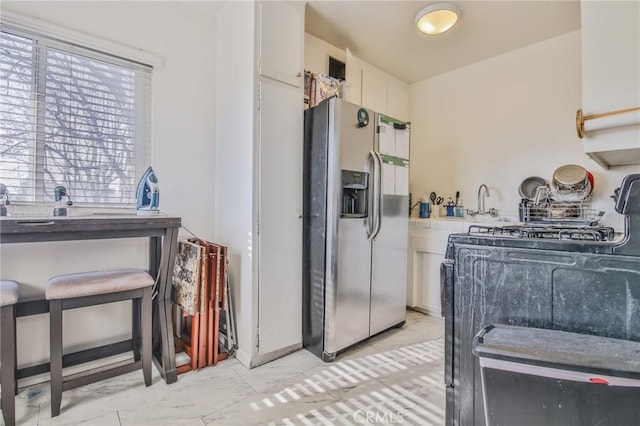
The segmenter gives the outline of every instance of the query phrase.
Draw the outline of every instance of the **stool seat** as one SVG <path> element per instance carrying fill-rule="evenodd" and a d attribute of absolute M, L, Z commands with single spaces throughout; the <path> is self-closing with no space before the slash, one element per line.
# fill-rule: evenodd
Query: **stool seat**
<path fill-rule="evenodd" d="M 19 286 L 17 282 L 8 280 L 0 280 L 0 306 L 4 306 L 11 305 L 15 304 L 18 300 L 18 290 Z"/>
<path fill-rule="evenodd" d="M 146 271 L 139 269 L 120 269 L 116 270 L 110 270 L 70 274 L 62 275 L 50 278 L 47 283 L 45 295 L 47 300 L 61 299 L 65 299 L 113 293 L 144 288 L 154 284 L 154 280 Z"/>

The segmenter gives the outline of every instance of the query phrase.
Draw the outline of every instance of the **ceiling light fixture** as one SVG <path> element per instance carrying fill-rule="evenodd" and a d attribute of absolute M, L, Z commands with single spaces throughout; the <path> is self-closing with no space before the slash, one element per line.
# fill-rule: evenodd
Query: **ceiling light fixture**
<path fill-rule="evenodd" d="M 450 3 L 436 3 L 428 6 L 419 11 L 415 17 L 415 26 L 423 33 L 431 35 L 435 35 L 443 33 L 451 29 L 457 22 L 461 13 L 460 7 Z"/>

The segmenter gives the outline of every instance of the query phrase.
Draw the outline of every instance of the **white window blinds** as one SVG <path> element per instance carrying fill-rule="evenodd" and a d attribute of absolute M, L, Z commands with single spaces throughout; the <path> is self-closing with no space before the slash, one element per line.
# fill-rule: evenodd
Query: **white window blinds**
<path fill-rule="evenodd" d="M 0 182 L 7 186 L 12 201 L 52 203 L 54 199 L 54 188 L 59 185 L 66 187 L 74 204 L 113 205 L 125 206 L 135 204 L 136 183 L 150 162 L 150 125 L 151 67 L 3 25 L 0 32 Z"/>

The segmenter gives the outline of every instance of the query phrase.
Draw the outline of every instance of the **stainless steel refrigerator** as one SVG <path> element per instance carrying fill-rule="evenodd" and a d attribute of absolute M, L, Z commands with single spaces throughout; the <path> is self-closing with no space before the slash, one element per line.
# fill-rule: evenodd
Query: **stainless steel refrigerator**
<path fill-rule="evenodd" d="M 303 346 L 327 362 L 333 360 L 339 351 L 387 329 L 404 324 L 406 312 L 406 278 L 408 238 L 409 124 L 336 98 L 332 98 L 305 111 L 303 219 Z"/>

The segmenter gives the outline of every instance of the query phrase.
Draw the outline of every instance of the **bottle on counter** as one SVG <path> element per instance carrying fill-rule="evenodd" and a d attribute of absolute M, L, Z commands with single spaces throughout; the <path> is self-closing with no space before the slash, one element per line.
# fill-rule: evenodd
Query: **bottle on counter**
<path fill-rule="evenodd" d="M 430 204 L 426 196 L 423 196 L 420 201 L 419 213 L 419 217 L 422 218 L 429 218 L 430 216 Z"/>
<path fill-rule="evenodd" d="M 454 216 L 457 217 L 463 218 L 464 216 L 464 205 L 461 197 L 460 199 L 459 197 L 458 202 L 454 207 Z"/>

